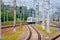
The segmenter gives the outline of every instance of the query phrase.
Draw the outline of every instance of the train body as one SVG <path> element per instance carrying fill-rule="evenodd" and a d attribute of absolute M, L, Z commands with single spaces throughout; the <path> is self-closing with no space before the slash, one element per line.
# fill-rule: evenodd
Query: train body
<path fill-rule="evenodd" d="M 35 18 L 31 17 L 28 17 L 27 19 L 27 23 L 30 24 L 35 24 Z"/>
<path fill-rule="evenodd" d="M 32 17 L 28 17 L 27 19 L 27 23 L 30 24 L 41 23 L 42 23 L 42 19 L 40 18 L 41 19 L 36 18 Z M 38 21 L 36 20 L 38 19 Z"/>

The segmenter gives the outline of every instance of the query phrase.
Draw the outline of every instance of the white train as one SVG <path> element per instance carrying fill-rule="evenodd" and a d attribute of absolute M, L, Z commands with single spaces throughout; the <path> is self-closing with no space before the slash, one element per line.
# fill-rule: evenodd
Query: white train
<path fill-rule="evenodd" d="M 38 18 L 28 17 L 27 19 L 27 23 L 30 24 L 35 24 L 36 23 Z M 39 18 L 38 23 L 42 23 L 42 20 L 40 19 Z"/>
<path fill-rule="evenodd" d="M 35 18 L 29 17 L 27 19 L 27 23 L 30 24 L 34 24 L 35 22 Z"/>

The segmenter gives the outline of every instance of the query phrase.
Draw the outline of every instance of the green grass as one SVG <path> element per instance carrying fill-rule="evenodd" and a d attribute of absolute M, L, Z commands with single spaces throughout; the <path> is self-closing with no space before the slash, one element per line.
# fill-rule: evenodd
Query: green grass
<path fill-rule="evenodd" d="M 18 40 L 19 37 L 23 30 L 23 28 L 18 28 L 16 32 L 10 31 L 12 32 L 6 32 L 2 34 L 3 36 L 2 35 L 3 39 L 4 40 Z"/>
<path fill-rule="evenodd" d="M 13 25 L 14 23 L 14 21 L 9 21 L 7 22 L 2 22 L 2 26 L 9 25 Z M 19 20 L 15 22 L 17 23 L 15 24 L 19 24 L 21 20 Z M 21 22 L 27 22 L 25 21 L 21 21 Z"/>
<path fill-rule="evenodd" d="M 48 30 L 42 28 L 42 25 L 36 25 L 37 29 L 38 29 L 43 32 L 47 34 L 49 36 L 50 36 L 56 33 L 57 31 L 53 28 L 50 27 L 50 33 L 46 31 Z"/>

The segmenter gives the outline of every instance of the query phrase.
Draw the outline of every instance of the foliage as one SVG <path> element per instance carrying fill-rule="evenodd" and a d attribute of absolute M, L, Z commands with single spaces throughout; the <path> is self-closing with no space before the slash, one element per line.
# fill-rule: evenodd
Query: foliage
<path fill-rule="evenodd" d="M 28 17 L 29 13 L 32 15 L 32 12 L 33 14 L 35 13 L 35 10 L 33 8 L 27 9 L 27 7 L 26 6 L 20 6 L 20 7 L 16 6 L 16 20 L 20 19 L 19 20 L 23 20 L 23 17 L 26 22 L 27 18 Z M 4 15 L 5 15 L 5 22 L 7 22 L 7 13 L 8 13 L 8 21 L 13 21 L 14 20 L 14 13 L 13 12 L 9 12 L 13 10 L 9 10 L 9 5 L 2 5 L 3 6 L 3 8 L 2 8 L 1 20 L 2 20 L 2 22 L 4 22 Z M 5 11 L 4 11 L 4 7 L 5 7 Z M 21 7 L 22 9 L 19 8 Z M 21 11 L 21 13 L 20 12 Z M 13 7 L 12 8 L 13 8 Z M 34 13 L 33 12 L 34 12 Z M 5 13 L 5 14 L 4 14 Z"/>
<path fill-rule="evenodd" d="M 44 32 L 45 33 L 49 36 L 50 36 L 56 33 L 57 31 L 53 28 L 50 27 L 50 33 L 47 32 L 46 27 L 44 30 L 41 25 L 36 25 L 37 29 L 39 29 L 39 30 Z"/>
<path fill-rule="evenodd" d="M 23 28 L 17 28 L 16 32 L 11 31 L 3 33 L 2 36 L 3 40 L 18 40 L 19 37 L 23 31 Z"/>

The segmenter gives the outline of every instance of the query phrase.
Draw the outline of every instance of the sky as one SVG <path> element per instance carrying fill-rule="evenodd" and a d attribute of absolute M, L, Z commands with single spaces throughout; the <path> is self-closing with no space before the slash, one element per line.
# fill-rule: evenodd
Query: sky
<path fill-rule="evenodd" d="M 21 4 L 22 6 L 25 1 L 25 4 L 29 6 L 29 5 L 34 4 L 32 2 L 34 1 L 32 0 L 16 0 L 17 3 L 16 3 L 19 7 L 20 5 L 19 1 L 20 2 L 21 1 Z M 53 5 L 60 5 L 60 0 L 50 0 L 50 3 Z M 12 3 L 13 0 L 2 0 L 5 2 L 9 2 L 10 1 L 11 2 L 11 6 L 13 2 Z M 8 4 L 10 3 L 6 3 L 4 4 Z M 41 0 L 37 0 L 40 1 L 41 3 Z M 28 3 L 27 4 L 27 2 L 28 2 Z"/>
<path fill-rule="evenodd" d="M 31 8 L 35 8 L 34 5 L 36 4 L 33 4 L 33 0 L 16 0 L 16 4 L 17 6 L 26 5 L 28 9 Z M 56 10 L 56 6 L 60 5 L 60 0 L 50 0 L 50 5 L 51 3 L 50 8 L 51 8 L 50 11 L 54 10 L 53 11 L 54 13 Z M 5 5 L 9 5 L 9 1 L 10 3 L 10 5 L 13 6 L 13 0 L 3 0 L 3 1 Z M 39 3 L 40 6 L 39 6 L 41 10 L 41 6 L 42 1 L 41 3 L 42 0 L 38 0 L 40 4 Z M 50 13 L 53 14 L 52 12 Z M 46 7 L 47 7 L 47 6 L 46 5 Z"/>

